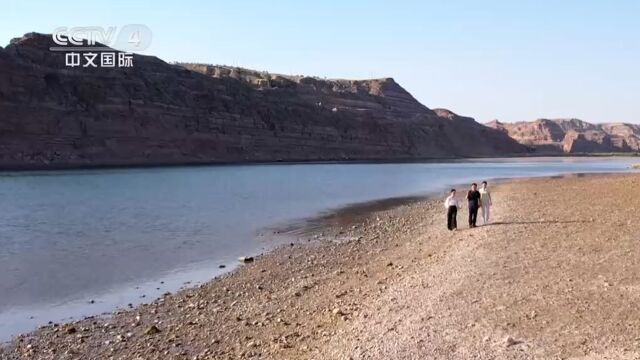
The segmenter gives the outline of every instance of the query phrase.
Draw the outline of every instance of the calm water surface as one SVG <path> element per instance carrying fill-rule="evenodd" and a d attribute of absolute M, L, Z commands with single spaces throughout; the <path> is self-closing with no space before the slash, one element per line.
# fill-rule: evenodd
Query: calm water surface
<path fill-rule="evenodd" d="M 589 173 L 629 171 L 629 165 L 639 160 L 629 158 L 552 158 L 466 161 L 442 163 L 400 164 L 317 164 L 228 166 L 7 173 L 0 173 L 0 342 L 42 324 L 97 314 L 133 303 L 147 302 L 167 291 L 173 291 L 188 282 L 195 284 L 220 274 L 219 265 L 235 266 L 237 256 L 257 253 L 274 245 L 273 238 L 262 235 L 267 227 L 317 215 L 321 212 L 350 204 L 386 198 L 424 194 L 441 191 L 452 184 L 495 178 L 542 176 L 581 172 Z"/>

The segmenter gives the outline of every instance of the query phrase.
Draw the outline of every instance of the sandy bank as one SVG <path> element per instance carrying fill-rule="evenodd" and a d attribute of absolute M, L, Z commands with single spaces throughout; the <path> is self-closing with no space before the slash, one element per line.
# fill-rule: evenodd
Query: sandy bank
<path fill-rule="evenodd" d="M 441 201 L 419 201 L 345 221 L 339 217 L 328 219 L 329 225 L 305 236 L 310 240 L 260 257 L 233 273 L 196 289 L 190 289 L 107 319 L 97 318 L 39 330 L 20 337 L 0 353 L 1 359 L 227 359 L 250 358 L 279 359 L 537 359 L 634 359 L 640 357 L 640 249 L 638 236 L 640 225 L 635 217 L 640 205 L 640 175 L 619 175 L 516 181 L 494 188 L 494 225 L 451 233 L 446 230 Z M 466 209 L 459 214 L 459 224 L 465 224 Z"/>

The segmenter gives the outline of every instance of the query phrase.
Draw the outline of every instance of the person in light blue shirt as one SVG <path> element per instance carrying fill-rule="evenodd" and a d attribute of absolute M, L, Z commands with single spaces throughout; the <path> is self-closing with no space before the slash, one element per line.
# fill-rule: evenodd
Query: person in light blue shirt
<path fill-rule="evenodd" d="M 483 225 L 487 225 L 490 224 L 490 215 L 492 203 L 491 195 L 488 189 L 487 181 L 483 181 L 482 184 L 480 191 L 479 189 L 480 195 L 480 199 L 482 214 L 483 221 Z"/>

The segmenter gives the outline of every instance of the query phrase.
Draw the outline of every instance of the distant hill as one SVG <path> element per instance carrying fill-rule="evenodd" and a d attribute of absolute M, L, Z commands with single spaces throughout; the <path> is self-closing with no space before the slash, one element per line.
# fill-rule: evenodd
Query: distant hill
<path fill-rule="evenodd" d="M 364 80 L 332 80 L 303 76 L 288 76 L 231 67 L 200 64 L 169 64 L 155 57 L 134 55 L 132 68 L 68 68 L 64 66 L 64 54 L 49 51 L 53 43 L 49 35 L 31 33 L 13 40 L 6 48 L 0 48 L 0 168 L 42 168 L 120 165 L 145 165 L 274 161 L 360 160 L 408 160 L 430 158 L 477 157 L 522 154 L 528 150 L 502 132 L 488 128 L 470 119 L 445 110 L 434 111 L 423 105 L 391 78 Z"/>
<path fill-rule="evenodd" d="M 503 123 L 496 120 L 485 124 L 489 127 L 503 132 L 522 144 L 532 147 L 540 153 L 589 153 L 640 152 L 640 125 L 623 123 L 615 123 L 593 124 L 577 119 L 539 119 L 531 122 Z"/>

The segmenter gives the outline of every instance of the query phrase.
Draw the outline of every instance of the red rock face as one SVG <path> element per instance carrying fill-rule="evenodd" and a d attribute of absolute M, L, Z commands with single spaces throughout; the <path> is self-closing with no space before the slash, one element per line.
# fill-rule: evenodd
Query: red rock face
<path fill-rule="evenodd" d="M 134 55 L 134 68 L 96 69 L 65 68 L 63 55 L 48 51 L 53 44 L 48 35 L 28 34 L 0 50 L 0 168 L 42 168 L 123 165 L 145 165 L 263 161 L 372 160 L 390 160 L 505 155 L 525 152 L 526 148 L 504 134 L 452 113 L 444 117 L 422 105 L 392 79 L 361 80 L 324 80 L 310 77 L 273 75 L 242 69 L 192 64 L 170 65 L 154 57 Z"/>
<path fill-rule="evenodd" d="M 576 119 L 540 119 L 532 122 L 502 123 L 496 120 L 486 124 L 491 128 L 501 131 L 521 143 L 537 150 L 537 152 L 594 153 L 635 152 L 640 151 L 640 125 L 618 123 L 614 124 L 592 124 Z"/>

